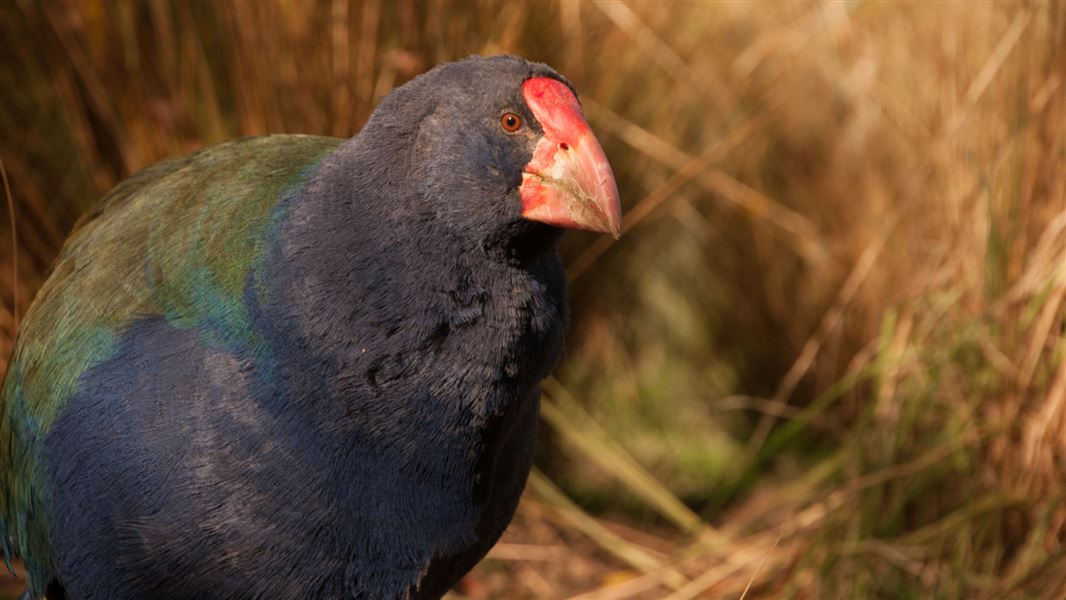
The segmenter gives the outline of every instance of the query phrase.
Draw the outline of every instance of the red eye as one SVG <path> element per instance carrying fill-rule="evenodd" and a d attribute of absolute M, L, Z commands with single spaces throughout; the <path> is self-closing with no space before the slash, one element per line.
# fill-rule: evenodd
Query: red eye
<path fill-rule="evenodd" d="M 521 118 L 517 115 L 513 113 L 506 113 L 501 118 L 501 126 L 507 133 L 513 133 L 517 131 L 521 128 L 522 124 Z"/>

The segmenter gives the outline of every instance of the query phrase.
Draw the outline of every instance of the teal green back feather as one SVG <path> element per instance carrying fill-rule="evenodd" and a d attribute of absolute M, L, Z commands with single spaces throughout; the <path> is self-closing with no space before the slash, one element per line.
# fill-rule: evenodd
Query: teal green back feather
<path fill-rule="evenodd" d="M 270 227 L 280 216 L 275 208 L 284 197 L 303 186 L 320 160 L 343 141 L 331 138 L 286 135 L 242 139 L 158 164 L 121 183 L 104 198 L 97 209 L 77 224 L 55 263 L 54 269 L 24 318 L 0 399 L 0 536 L 6 531 L 14 550 L 28 562 L 33 589 L 40 590 L 49 567 L 46 468 L 42 439 L 74 393 L 81 373 L 109 357 L 122 330 L 141 316 L 161 315 L 180 328 L 200 326 L 211 342 L 245 348 L 258 344 L 242 299 L 248 277 L 268 248 Z"/>

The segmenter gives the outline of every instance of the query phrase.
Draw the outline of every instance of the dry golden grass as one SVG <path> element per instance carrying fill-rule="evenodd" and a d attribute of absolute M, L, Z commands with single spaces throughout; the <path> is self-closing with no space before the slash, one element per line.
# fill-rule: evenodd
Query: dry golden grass
<path fill-rule="evenodd" d="M 575 234 L 564 243 L 575 309 L 570 355 L 546 390 L 544 450 L 514 528 L 459 593 L 474 597 L 689 598 L 1064 597 L 1066 461 L 1066 12 L 1062 3 L 712 2 L 667 5 L 604 0 L 592 2 L 305 2 L 3 4 L 0 8 L 1 157 L 10 180 L 18 230 L 18 285 L 11 287 L 10 233 L 0 231 L 0 352 L 8 353 L 16 321 L 12 301 L 25 308 L 74 219 L 118 180 L 160 159 L 236 136 L 285 131 L 350 136 L 389 89 L 434 64 L 474 53 L 513 52 L 551 63 L 573 79 L 616 170 L 626 209 L 625 237 L 616 244 Z"/>

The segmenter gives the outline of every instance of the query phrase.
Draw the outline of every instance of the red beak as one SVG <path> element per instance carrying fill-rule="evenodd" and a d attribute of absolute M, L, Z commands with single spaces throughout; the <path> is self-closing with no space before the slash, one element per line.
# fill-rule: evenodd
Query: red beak
<path fill-rule="evenodd" d="M 617 239 L 621 233 L 621 211 L 619 195 L 611 168 L 601 147 L 585 119 L 575 96 L 565 84 L 552 78 L 540 77 L 526 80 L 522 87 L 526 102 L 545 132 L 534 150 L 533 158 L 525 168 L 520 193 L 525 218 L 560 227 L 581 229 L 610 234 Z"/>

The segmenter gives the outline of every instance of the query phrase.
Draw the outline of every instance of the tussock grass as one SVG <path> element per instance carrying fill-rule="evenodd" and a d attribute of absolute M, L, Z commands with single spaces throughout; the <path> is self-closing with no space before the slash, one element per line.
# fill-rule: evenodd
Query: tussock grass
<path fill-rule="evenodd" d="M 159 159 L 231 137 L 285 131 L 350 136 L 388 90 L 434 64 L 474 53 L 514 52 L 551 63 L 572 78 L 615 168 L 626 207 L 625 236 L 618 244 L 574 233 L 564 243 L 575 311 L 569 357 L 545 389 L 545 431 L 539 463 L 517 521 L 502 544 L 457 593 L 469 596 L 618 598 L 777 597 L 813 598 L 912 597 L 1056 598 L 1065 596 L 1066 326 L 1066 14 L 1061 3 L 696 3 L 667 5 L 601 0 L 592 2 L 318 2 L 4 4 L 0 7 L 1 159 L 11 180 L 20 261 L 0 255 L 0 351 L 8 352 L 16 321 L 13 300 L 25 308 L 74 219 L 117 181 Z M 12 247 L 5 225 L 0 248 Z"/>

